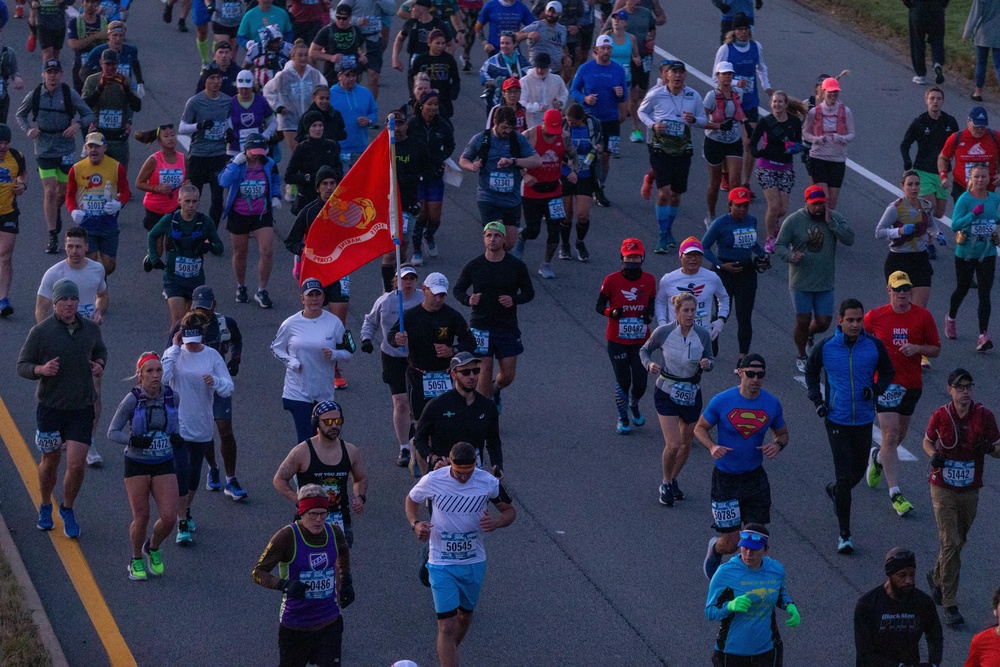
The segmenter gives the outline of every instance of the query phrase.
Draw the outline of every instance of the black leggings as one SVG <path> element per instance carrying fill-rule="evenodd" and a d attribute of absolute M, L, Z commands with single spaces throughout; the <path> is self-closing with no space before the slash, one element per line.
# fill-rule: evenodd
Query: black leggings
<path fill-rule="evenodd" d="M 217 228 L 222 229 L 223 196 L 224 190 L 218 181 L 218 176 L 225 168 L 229 161 L 228 155 L 202 157 L 198 156 L 191 156 L 188 161 L 188 168 L 187 175 L 191 182 L 201 193 L 205 184 L 209 184 L 211 195 L 211 202 L 209 215 Z"/>
<path fill-rule="evenodd" d="M 971 287 L 974 275 L 978 283 L 978 321 L 980 333 L 987 333 L 991 312 L 991 292 L 994 282 L 996 263 L 996 255 L 979 259 L 965 259 L 955 258 L 956 287 L 950 298 L 949 318 L 956 319 L 959 308 Z"/>
<path fill-rule="evenodd" d="M 740 273 L 732 273 L 723 270 L 719 272 L 719 276 L 731 299 L 738 323 L 738 343 L 740 355 L 745 355 L 749 353 L 753 334 L 752 323 L 752 315 L 754 307 L 758 281 L 758 275 L 752 262 L 740 262 L 743 269 Z M 720 258 L 720 264 L 728 261 Z"/>
<path fill-rule="evenodd" d="M 860 482 L 864 475 L 872 442 L 873 427 L 871 423 L 864 425 L 850 426 L 837 424 L 827 420 L 825 423 L 834 463 L 836 480 L 835 489 L 835 503 L 840 533 L 845 539 L 851 535 L 850 519 L 851 515 L 852 489 Z"/>
<path fill-rule="evenodd" d="M 619 417 L 628 424 L 628 415 L 627 410 L 628 404 L 636 405 L 646 392 L 648 380 L 648 372 L 643 366 L 639 355 L 640 345 L 627 345 L 608 341 L 608 352 L 617 384 L 615 396 Z"/>

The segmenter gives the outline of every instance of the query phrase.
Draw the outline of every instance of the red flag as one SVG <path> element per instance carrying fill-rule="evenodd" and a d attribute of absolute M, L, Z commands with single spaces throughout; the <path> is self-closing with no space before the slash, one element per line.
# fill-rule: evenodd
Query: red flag
<path fill-rule="evenodd" d="M 390 146 L 388 130 L 383 130 L 348 172 L 310 226 L 303 253 L 300 283 L 308 278 L 318 278 L 323 285 L 329 285 L 394 248 L 390 224 Z M 401 229 L 398 218 L 393 228 Z"/>

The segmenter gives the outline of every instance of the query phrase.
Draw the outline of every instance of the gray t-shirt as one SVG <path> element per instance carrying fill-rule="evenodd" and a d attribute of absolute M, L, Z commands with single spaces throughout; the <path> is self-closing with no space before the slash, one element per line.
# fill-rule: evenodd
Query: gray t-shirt
<path fill-rule="evenodd" d="M 187 100 L 181 122 L 196 124 L 204 120 L 212 120 L 216 123 L 211 129 L 203 130 L 197 130 L 192 137 L 190 152 L 191 157 L 207 157 L 225 155 L 227 151 L 225 136 L 230 115 L 231 97 L 221 93 L 214 99 L 209 98 L 203 90 Z"/>
<path fill-rule="evenodd" d="M 498 167 L 498 161 L 502 158 L 512 158 L 510 138 L 499 139 L 491 130 L 489 153 L 479 172 L 479 182 L 477 190 L 477 200 L 498 206 L 507 207 L 519 206 L 521 202 L 521 188 L 522 176 L 519 168 L 509 166 L 505 168 Z M 461 156 L 473 162 L 479 159 L 479 153 L 484 141 L 484 133 L 478 133 L 470 141 Z M 536 155 L 536 152 L 524 136 L 512 131 L 512 136 L 516 137 L 520 149 L 518 157 L 524 158 Z"/>
<path fill-rule="evenodd" d="M 540 37 L 538 41 L 528 39 L 529 51 L 529 59 L 533 62 L 536 55 L 540 53 L 546 53 L 550 56 L 552 73 L 559 75 L 564 49 L 567 43 L 568 35 L 566 26 L 559 24 L 551 25 L 544 20 L 538 20 L 522 28 L 522 32 L 538 32 Z"/>

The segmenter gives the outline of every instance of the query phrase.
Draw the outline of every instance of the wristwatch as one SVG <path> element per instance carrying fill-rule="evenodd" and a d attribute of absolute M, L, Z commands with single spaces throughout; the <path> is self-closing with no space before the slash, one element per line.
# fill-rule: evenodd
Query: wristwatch
<path fill-rule="evenodd" d="M 517 165 L 517 158 L 515 157 L 511 159 L 511 166 L 516 167 Z"/>

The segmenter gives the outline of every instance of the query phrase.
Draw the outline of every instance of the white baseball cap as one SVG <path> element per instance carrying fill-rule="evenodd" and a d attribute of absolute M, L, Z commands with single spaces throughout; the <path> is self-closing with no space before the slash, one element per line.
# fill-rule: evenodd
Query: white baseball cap
<path fill-rule="evenodd" d="M 596 47 L 607 46 L 613 46 L 612 38 L 608 35 L 600 35 L 597 39 L 595 45 Z"/>
<path fill-rule="evenodd" d="M 732 64 L 727 61 L 720 61 L 715 69 L 715 74 L 722 73 L 734 73 L 734 69 Z"/>
<path fill-rule="evenodd" d="M 426 277 L 423 286 L 429 289 L 435 295 L 449 292 L 449 283 L 447 277 L 438 272 L 433 272 Z"/>
<path fill-rule="evenodd" d="M 253 88 L 254 82 L 253 73 L 249 70 L 241 70 L 238 74 L 236 80 L 236 88 Z"/>
<path fill-rule="evenodd" d="M 550 9 L 554 9 L 556 12 L 561 14 L 563 10 L 562 4 L 557 0 L 552 0 L 546 4 L 545 8 L 546 10 Z"/>

